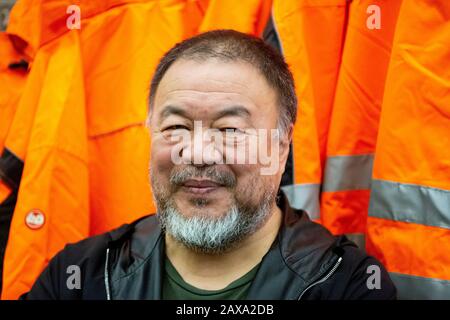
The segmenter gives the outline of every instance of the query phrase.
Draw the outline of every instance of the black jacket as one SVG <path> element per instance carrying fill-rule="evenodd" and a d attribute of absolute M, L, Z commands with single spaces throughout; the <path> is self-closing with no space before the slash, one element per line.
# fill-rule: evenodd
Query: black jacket
<path fill-rule="evenodd" d="M 304 211 L 291 209 L 283 196 L 280 206 L 284 214 L 284 220 L 277 238 L 263 259 L 248 294 L 248 299 L 285 299 L 289 300 L 334 299 L 396 299 L 396 290 L 385 269 L 376 259 L 365 254 L 344 236 L 334 237 L 322 226 L 311 221 Z M 164 237 L 157 220 L 155 216 L 147 216 L 134 222 L 102 235 L 89 238 L 78 243 L 69 245 L 54 257 L 35 283 L 30 292 L 20 298 L 25 299 L 161 299 L 162 277 L 164 270 Z M 79 267 L 81 278 L 81 289 L 66 284 L 73 273 L 69 267 L 74 265 Z M 367 283 L 373 283 L 374 274 L 371 265 L 379 266 L 380 288 L 369 289 Z"/>

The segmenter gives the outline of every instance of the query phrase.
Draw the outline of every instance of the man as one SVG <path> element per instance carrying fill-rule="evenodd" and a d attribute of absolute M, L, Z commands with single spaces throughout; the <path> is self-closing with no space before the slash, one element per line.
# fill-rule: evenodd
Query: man
<path fill-rule="evenodd" d="M 108 233 L 66 247 L 49 264 L 25 298 L 30 299 L 396 299 L 396 290 L 383 266 L 375 259 L 366 255 L 344 237 L 334 237 L 323 227 L 309 220 L 305 211 L 291 209 L 284 195 L 277 193 L 288 155 L 297 104 L 292 76 L 282 57 L 259 39 L 230 30 L 205 33 L 176 45 L 160 61 L 151 84 L 149 126 L 152 132 L 152 143 L 150 173 L 153 192 L 158 211 L 156 215 L 146 217 Z"/>

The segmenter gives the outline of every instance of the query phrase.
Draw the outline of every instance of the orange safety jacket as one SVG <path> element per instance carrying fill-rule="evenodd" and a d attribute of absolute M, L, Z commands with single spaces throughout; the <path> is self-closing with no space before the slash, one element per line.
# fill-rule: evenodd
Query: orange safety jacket
<path fill-rule="evenodd" d="M 363 247 L 369 201 L 372 169 L 385 81 L 396 23 L 401 0 L 363 0 L 351 2 L 348 8 L 348 19 L 339 76 L 335 92 L 326 152 L 326 157 L 321 197 L 321 221 L 333 234 L 346 234 Z M 378 6 L 380 16 L 376 16 L 377 12 L 369 10 L 371 6 Z M 374 25 L 377 21 L 371 19 L 379 19 L 379 29 Z"/>
<path fill-rule="evenodd" d="M 16 170 L 8 170 L 8 176 L 20 177 L 15 164 L 25 162 L 21 179 L 15 181 L 20 186 L 12 220 L 4 259 L 3 276 L 3 292 L 8 299 L 9 286 L 23 286 L 29 275 L 40 271 L 46 262 L 48 252 L 58 250 L 61 239 L 72 241 L 86 234 L 89 227 L 86 215 L 74 215 L 87 210 L 87 175 L 84 124 L 80 125 L 84 112 L 83 95 L 76 104 L 79 108 L 64 108 L 65 101 L 71 99 L 76 100 L 75 95 L 80 95 L 80 84 L 69 86 L 72 81 L 65 81 L 56 86 L 60 92 L 52 92 L 50 87 L 46 87 L 48 76 L 53 77 L 53 86 L 60 75 L 80 80 L 79 74 L 64 74 L 64 65 L 61 56 L 53 56 L 51 62 L 45 51 L 41 51 L 33 58 L 33 66 L 28 78 L 7 137 L 1 163 L 3 168 L 11 167 Z M 74 56 L 66 55 L 64 61 L 70 63 L 68 69 L 74 72 L 71 66 L 77 62 Z M 50 235 L 49 231 L 53 223 L 60 231 Z M 52 209 L 57 209 L 65 214 L 51 215 Z M 52 68 L 59 57 L 59 66 Z M 65 179 L 70 179 L 72 183 L 66 184 Z M 61 99 L 53 99 L 57 94 Z M 69 92 L 73 97 L 66 98 Z M 44 71 L 49 66 L 49 72 Z M 4 183 L 9 181 L 3 178 Z"/>
<path fill-rule="evenodd" d="M 345 29 L 346 0 L 303 0 L 295 1 L 273 0 L 272 18 L 281 46 L 282 52 L 293 73 L 298 101 L 297 123 L 294 127 L 293 136 L 293 184 L 287 185 L 282 188 L 294 208 L 306 210 L 313 219 L 320 220 L 320 198 L 321 184 L 323 172 L 322 167 L 324 160 L 327 137 L 334 94 L 338 73 L 344 33 Z"/>
<path fill-rule="evenodd" d="M 450 299 L 450 120 L 450 3 L 446 0 L 432 1 L 403 1 L 397 23 L 383 100 L 374 165 L 368 221 L 367 250 L 381 260 L 388 270 L 398 289 L 400 299 Z"/>
<path fill-rule="evenodd" d="M 0 161 L 4 169 L 15 162 L 24 164 L 4 258 L 2 299 L 14 299 L 28 290 L 47 263 L 67 243 L 77 241 L 91 235 L 100 233 L 154 211 L 147 175 L 149 162 L 149 135 L 144 125 L 147 113 L 147 95 L 152 72 L 163 53 L 179 41 L 196 33 L 201 20 L 204 1 L 148 1 L 114 0 L 98 2 L 86 1 L 43 0 L 17 2 L 11 13 L 7 34 L 21 39 L 28 45 L 23 51 L 28 55 L 31 67 L 6 136 L 5 149 L 9 151 Z M 81 16 L 81 29 L 68 29 L 66 22 L 70 14 L 66 14 L 67 7 L 73 4 L 79 5 Z"/>
<path fill-rule="evenodd" d="M 27 78 L 29 65 L 24 54 L 21 51 L 24 44 L 19 38 L 11 37 L 5 33 L 0 33 L 0 83 L 3 84 L 0 93 L 0 155 L 4 155 L 0 159 L 0 204 L 0 244 L 0 279 L 3 264 L 4 250 L 8 238 L 10 223 L 17 195 L 18 183 L 23 165 L 22 160 L 14 161 L 14 155 L 8 150 L 3 147 L 13 119 L 15 115 L 19 99 L 24 87 L 25 82 Z M 5 163 L 4 159 L 11 159 Z"/>
<path fill-rule="evenodd" d="M 0 63 L 0 81 L 3 85 L 0 94 L 0 155 L 4 150 L 4 144 L 17 108 L 18 102 L 20 97 L 28 74 L 29 64 L 25 56 L 21 51 L 21 46 L 25 45 L 19 38 L 11 36 L 5 33 L 0 33 Z M 12 192 L 14 181 L 9 181 L 9 187 L 4 180 L 8 179 L 6 170 L 0 167 L 0 203 L 4 201 Z"/>
<path fill-rule="evenodd" d="M 264 30 L 266 26 L 270 13 L 272 0 L 248 0 L 241 2 L 237 5 L 235 1 L 209 0 L 200 27 L 199 25 L 198 33 L 200 33 L 216 29 L 233 29 L 242 32 L 258 36 L 262 36 Z"/>

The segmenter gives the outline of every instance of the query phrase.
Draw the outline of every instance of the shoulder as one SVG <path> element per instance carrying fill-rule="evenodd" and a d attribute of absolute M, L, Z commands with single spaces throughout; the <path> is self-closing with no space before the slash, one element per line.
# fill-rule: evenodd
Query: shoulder
<path fill-rule="evenodd" d="M 397 298 L 397 291 L 384 266 L 375 258 L 367 254 L 362 250 L 355 246 L 342 246 L 342 259 L 340 265 L 328 280 L 316 286 L 309 294 L 309 299 L 335 299 L 358 300 L 392 300 Z"/>
<path fill-rule="evenodd" d="M 285 215 L 283 224 L 279 234 L 279 246 L 285 265 L 301 278 L 306 287 L 304 299 L 396 299 L 396 289 L 383 265 L 375 258 L 367 254 L 344 236 L 334 236 L 323 226 L 310 220 L 306 212 L 291 208 L 285 197 L 280 206 Z"/>
<path fill-rule="evenodd" d="M 375 299 L 377 300 L 382 299 L 389 300 L 396 299 L 397 295 L 397 290 L 389 275 L 389 274 L 381 262 L 372 256 L 367 254 L 358 248 L 348 248 L 346 253 L 347 259 L 350 262 L 347 268 L 348 270 L 348 281 L 345 292 L 344 299 Z M 351 259 L 352 256 L 357 258 Z"/>

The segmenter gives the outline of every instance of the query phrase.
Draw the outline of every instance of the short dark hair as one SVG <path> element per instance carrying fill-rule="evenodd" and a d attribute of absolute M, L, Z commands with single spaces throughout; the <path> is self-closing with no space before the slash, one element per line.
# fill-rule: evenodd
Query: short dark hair
<path fill-rule="evenodd" d="M 258 69 L 268 82 L 276 91 L 278 96 L 279 112 L 278 126 L 282 132 L 287 132 L 289 125 L 295 123 L 297 112 L 297 97 L 296 97 L 293 77 L 282 55 L 280 54 L 258 37 L 249 35 L 233 30 L 214 30 L 193 37 L 185 40 L 177 44 L 164 55 L 158 64 L 151 83 L 149 99 L 150 109 L 152 109 L 157 89 L 164 75 L 172 64 L 179 59 L 202 61 L 209 58 L 214 58 L 226 61 L 241 61 L 249 63 Z"/>

